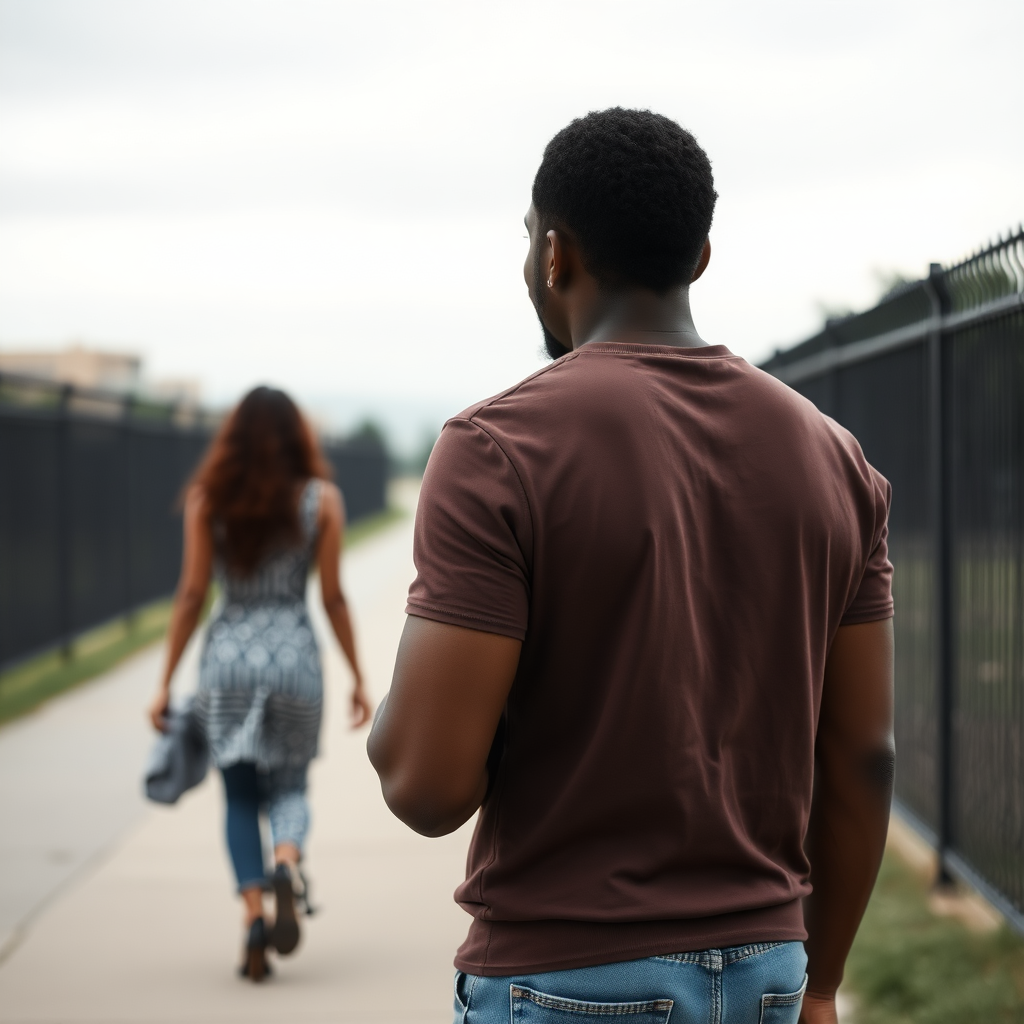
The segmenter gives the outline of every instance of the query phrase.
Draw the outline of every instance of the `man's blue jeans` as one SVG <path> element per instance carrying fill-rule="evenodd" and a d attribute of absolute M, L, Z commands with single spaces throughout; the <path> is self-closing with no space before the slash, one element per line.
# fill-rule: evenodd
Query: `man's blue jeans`
<path fill-rule="evenodd" d="M 801 942 L 779 942 L 667 955 L 577 969 L 501 977 L 484 977 L 455 972 L 455 1024 L 668 1024 L 797 1024 L 806 982 L 806 955 Z"/>

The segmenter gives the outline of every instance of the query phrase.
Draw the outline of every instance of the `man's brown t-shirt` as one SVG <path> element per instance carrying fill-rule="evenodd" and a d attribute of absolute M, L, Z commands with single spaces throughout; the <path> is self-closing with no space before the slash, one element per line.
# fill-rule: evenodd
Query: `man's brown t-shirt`
<path fill-rule="evenodd" d="M 466 877 L 455 898 L 475 918 L 455 964 L 468 973 L 498 975 L 567 968 L 760 941 L 805 939 L 799 899 L 809 891 L 804 839 L 811 801 L 814 744 L 826 656 L 838 626 L 891 617 L 891 571 L 886 546 L 889 485 L 866 461 L 855 439 L 798 394 L 721 346 L 686 349 L 597 342 L 574 351 L 500 395 L 447 422 L 425 473 L 416 524 L 415 567 L 407 610 L 412 615 L 518 638 L 524 645 L 506 710 L 503 754 L 473 837 Z"/>

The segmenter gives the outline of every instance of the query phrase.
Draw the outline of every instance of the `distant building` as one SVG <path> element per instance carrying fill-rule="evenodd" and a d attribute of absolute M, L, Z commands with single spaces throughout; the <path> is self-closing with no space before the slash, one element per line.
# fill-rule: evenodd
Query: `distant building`
<path fill-rule="evenodd" d="M 144 381 L 142 389 L 145 395 L 158 400 L 196 409 L 201 404 L 202 392 L 202 382 L 197 378 L 167 378 L 148 379 Z"/>
<path fill-rule="evenodd" d="M 187 409 L 197 410 L 201 403 L 202 384 L 198 378 L 143 378 L 142 357 L 131 353 L 103 351 L 75 344 L 62 350 L 0 350 L 0 371 L 84 388 L 140 395 Z"/>
<path fill-rule="evenodd" d="M 38 350 L 0 351 L 0 372 L 31 376 L 79 387 L 128 392 L 139 390 L 141 385 L 142 358 L 135 354 L 106 352 L 75 345 L 62 350 Z"/>

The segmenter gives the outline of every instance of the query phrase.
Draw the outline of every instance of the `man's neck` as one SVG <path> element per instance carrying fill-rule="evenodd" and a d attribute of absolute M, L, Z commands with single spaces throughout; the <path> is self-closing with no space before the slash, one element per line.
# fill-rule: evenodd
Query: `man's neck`
<path fill-rule="evenodd" d="M 597 342 L 614 342 L 682 347 L 701 347 L 707 344 L 696 331 L 690 311 L 687 286 L 659 295 L 647 289 L 631 289 L 611 292 L 599 291 L 588 297 L 590 301 L 580 304 L 571 321 L 573 348 Z"/>

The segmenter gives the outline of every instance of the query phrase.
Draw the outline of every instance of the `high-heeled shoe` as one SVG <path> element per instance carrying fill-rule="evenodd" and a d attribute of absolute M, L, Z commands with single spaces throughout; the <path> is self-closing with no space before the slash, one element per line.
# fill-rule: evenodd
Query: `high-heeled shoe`
<path fill-rule="evenodd" d="M 300 931 L 296 913 L 295 886 L 291 869 L 287 864 L 281 863 L 276 866 L 272 880 L 272 885 L 275 895 L 276 911 L 275 920 L 270 936 L 270 944 L 282 955 L 291 954 L 299 944 Z"/>
<path fill-rule="evenodd" d="M 260 982 L 272 972 L 266 958 L 266 949 L 268 944 L 267 931 L 263 917 L 259 917 L 254 920 L 250 926 L 243 955 L 243 962 L 239 969 L 240 976 L 247 977 L 254 982 Z"/>

